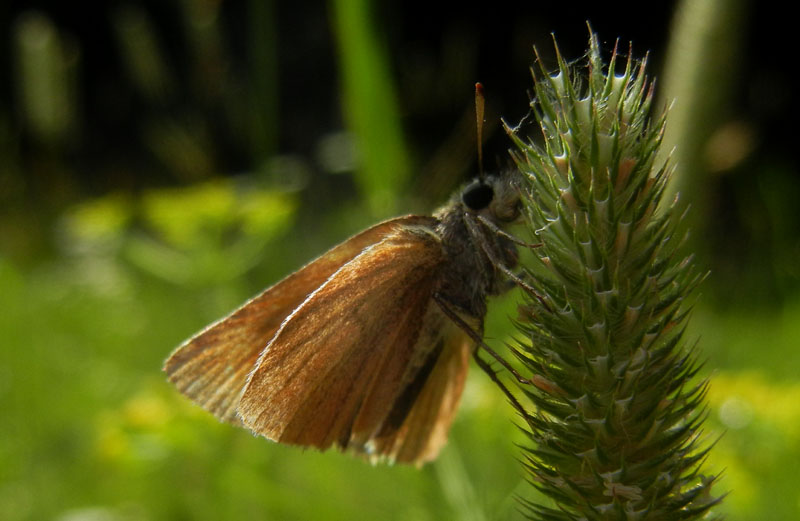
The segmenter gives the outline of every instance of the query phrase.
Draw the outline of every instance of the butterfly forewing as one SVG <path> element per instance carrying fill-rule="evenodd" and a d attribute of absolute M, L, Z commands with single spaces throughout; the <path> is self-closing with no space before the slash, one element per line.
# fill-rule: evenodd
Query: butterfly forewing
<path fill-rule="evenodd" d="M 339 270 L 290 315 L 264 352 L 247 384 L 239 405 L 239 412 L 245 424 L 254 431 L 274 440 L 324 449 L 334 445 L 360 452 L 375 451 L 377 455 L 393 456 L 397 444 L 388 442 L 376 445 L 372 442 L 382 436 L 388 440 L 412 417 L 419 400 L 440 403 L 424 405 L 424 409 L 440 408 L 452 393 L 428 387 L 432 375 L 437 372 L 440 357 L 450 367 L 452 346 L 442 338 L 444 320 L 432 297 L 445 259 L 439 237 L 432 232 L 432 218 L 427 226 L 406 226 L 369 248 Z M 392 428 L 387 425 L 397 407 L 404 408 Z M 431 353 L 436 357 L 421 381 L 416 378 L 431 360 Z M 419 387 L 409 395 L 406 391 L 414 385 Z M 462 385 L 455 383 L 459 394 Z"/>
<path fill-rule="evenodd" d="M 379 242 L 401 226 L 427 224 L 430 217 L 406 216 L 380 223 L 352 237 L 246 303 L 227 317 L 213 324 L 177 348 L 167 360 L 164 367 L 169 379 L 179 390 L 198 404 L 221 419 L 233 423 L 240 423 L 236 413 L 239 399 L 249 374 L 255 366 L 262 352 L 289 314 L 341 267 L 359 255 L 368 247 Z"/>

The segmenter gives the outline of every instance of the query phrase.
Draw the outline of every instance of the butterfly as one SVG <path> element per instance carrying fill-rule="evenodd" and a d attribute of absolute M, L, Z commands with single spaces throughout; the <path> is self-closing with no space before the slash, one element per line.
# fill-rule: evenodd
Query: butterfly
<path fill-rule="evenodd" d="M 163 369 L 179 391 L 223 421 L 243 426 L 257 434 L 278 442 L 321 449 L 337 448 L 379 460 L 420 465 L 435 458 L 446 441 L 465 384 L 469 361 L 482 335 L 487 296 L 502 293 L 519 256 L 514 242 L 502 229 L 520 217 L 520 173 L 509 171 L 476 179 L 430 216 L 409 215 L 384 221 L 358 233 L 263 292 L 179 346 L 166 361 Z"/>

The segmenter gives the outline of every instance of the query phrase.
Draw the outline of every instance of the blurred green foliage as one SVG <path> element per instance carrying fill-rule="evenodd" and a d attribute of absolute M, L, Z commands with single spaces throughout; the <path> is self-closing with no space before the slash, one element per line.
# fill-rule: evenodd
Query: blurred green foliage
<path fill-rule="evenodd" d="M 164 359 L 180 341 L 352 233 L 397 210 L 408 211 L 427 206 L 403 192 L 415 164 L 400 131 L 403 116 L 392 93 L 392 71 L 368 2 L 331 2 L 339 17 L 331 26 L 338 53 L 347 132 L 329 137 L 332 176 L 307 177 L 302 160 L 275 157 L 280 123 L 275 85 L 279 76 L 271 29 L 276 27 L 274 4 L 252 2 L 245 74 L 225 67 L 236 57 L 224 47 L 218 4 L 186 1 L 177 6 L 190 65 L 177 68 L 159 47 L 160 36 L 137 3 L 116 11 L 112 17 L 127 65 L 126 75 L 144 101 L 139 138 L 145 152 L 133 159 L 111 157 L 100 179 L 81 179 L 82 165 L 69 161 L 77 137 L 103 134 L 84 128 L 76 88 L 80 49 L 41 13 L 26 13 L 15 21 L 16 58 L 27 57 L 13 77 L 26 105 L 0 111 L 0 520 L 337 519 L 515 519 L 515 494 L 528 495 L 514 444 L 523 440 L 501 395 L 479 371 L 473 370 L 449 444 L 439 461 L 425 468 L 375 467 L 345 456 L 279 446 L 216 421 L 173 391 L 159 370 Z M 730 520 L 788 520 L 800 517 L 794 462 L 800 461 L 800 390 L 797 377 L 800 297 L 787 292 L 781 305 L 720 311 L 702 300 L 690 327 L 713 372 L 708 437 L 723 434 L 707 464 L 726 473 L 720 488 L 732 490 L 722 507 Z M 507 318 L 515 315 L 514 294 L 495 302 L 487 322 L 487 339 L 499 345 L 512 329 Z M 222 166 L 238 144 L 247 150 L 246 168 Z M 382 154 L 372 161 L 357 147 Z M 784 233 L 788 251 L 797 234 Z M 57 112 L 38 110 L 57 101 Z M 106 111 L 108 100 L 91 99 Z M 51 86 L 70 85 L 54 95 Z M 97 158 L 110 155 L 97 145 Z M 214 120 L 226 131 L 213 132 Z"/>

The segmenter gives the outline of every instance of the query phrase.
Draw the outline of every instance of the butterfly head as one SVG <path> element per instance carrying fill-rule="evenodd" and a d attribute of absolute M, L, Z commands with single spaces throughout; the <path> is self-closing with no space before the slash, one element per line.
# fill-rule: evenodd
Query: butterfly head
<path fill-rule="evenodd" d="M 519 175 L 515 172 L 504 172 L 496 175 L 490 175 L 477 179 L 465 187 L 461 193 L 461 202 L 468 211 L 488 218 L 499 225 L 514 222 L 521 214 L 521 200 L 517 179 Z"/>

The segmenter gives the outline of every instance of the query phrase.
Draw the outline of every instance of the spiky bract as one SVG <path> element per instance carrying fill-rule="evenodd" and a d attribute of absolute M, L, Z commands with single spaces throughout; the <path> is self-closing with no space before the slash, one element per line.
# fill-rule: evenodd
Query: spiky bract
<path fill-rule="evenodd" d="M 615 49 L 607 65 L 603 62 L 596 36 L 591 34 L 584 78 L 557 53 L 558 69 L 550 74 L 542 65 L 534 72 L 535 92 L 531 107 L 544 139 L 527 141 L 519 128 L 506 128 L 516 145 L 515 160 L 528 181 L 526 209 L 529 226 L 541 242 L 528 269 L 533 287 L 541 298 L 531 298 L 523 308 L 519 326 L 526 337 L 516 353 L 535 377 L 524 390 L 535 406 L 526 416 L 533 447 L 527 447 L 524 460 L 533 485 L 555 501 L 555 507 L 524 503 L 532 518 L 551 520 L 658 520 L 701 519 L 718 500 L 709 493 L 716 476 L 701 475 L 700 464 L 708 449 L 699 443 L 706 381 L 695 379 L 699 364 L 682 339 L 687 317 L 686 299 L 701 279 L 690 258 L 681 256 L 680 247 L 686 235 L 675 200 L 667 206 L 661 199 L 672 168 L 656 162 L 666 114 L 650 117 L 653 89 L 645 74 L 645 60 L 622 59 Z"/>

